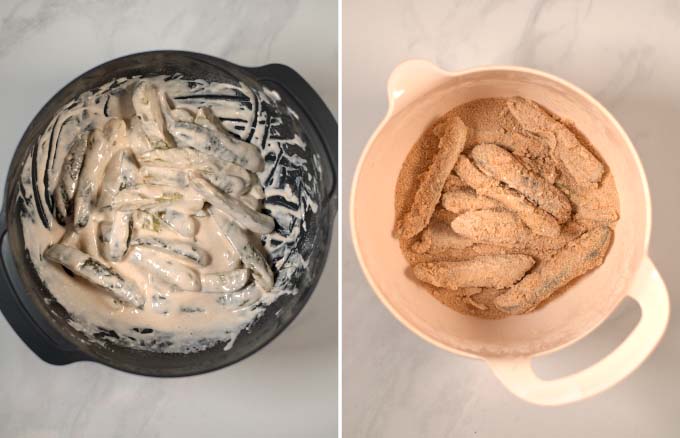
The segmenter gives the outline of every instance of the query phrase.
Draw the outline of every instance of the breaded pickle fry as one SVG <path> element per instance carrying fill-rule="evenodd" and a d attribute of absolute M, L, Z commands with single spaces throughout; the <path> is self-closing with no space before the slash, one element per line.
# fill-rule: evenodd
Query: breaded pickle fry
<path fill-rule="evenodd" d="M 611 223 L 617 221 L 619 217 L 617 205 L 608 201 L 612 193 L 616 193 L 613 176 L 608 173 L 603 179 L 599 187 L 595 189 L 574 192 L 570 196 L 574 206 L 575 214 L 575 219 L 582 221 L 590 221 Z"/>
<path fill-rule="evenodd" d="M 464 237 L 454 232 L 449 223 L 437 221 L 432 221 L 422 233 L 419 241 L 413 244 L 412 249 L 414 252 L 422 254 L 427 253 L 433 254 L 442 252 L 452 248 L 458 249 L 470 247 L 474 243 L 469 239 Z"/>
<path fill-rule="evenodd" d="M 450 289 L 456 289 L 468 287 L 481 287 L 504 288 L 511 286 L 522 278 L 525 273 L 535 264 L 532 257 L 520 254 L 508 254 L 506 255 L 490 255 L 478 256 L 468 260 L 449 262 L 430 262 L 417 264 L 413 268 L 414 275 L 420 280 L 438 287 L 444 287 Z"/>
<path fill-rule="evenodd" d="M 472 296 L 466 296 L 463 298 L 463 302 L 479 310 L 485 311 L 489 309 L 488 308 L 485 304 L 479 303 L 472 298 Z"/>
<path fill-rule="evenodd" d="M 535 207 L 530 203 L 519 193 L 509 188 L 500 186 L 497 181 L 485 175 L 471 163 L 467 157 L 462 155 L 455 167 L 455 172 L 465 183 L 474 188 L 478 194 L 494 199 L 502 204 L 510 210 L 514 211 L 533 232 L 540 235 L 553 237 L 559 235 L 560 231 L 560 227 L 557 220 L 542 210 Z"/>
<path fill-rule="evenodd" d="M 522 126 L 526 130 L 540 135 L 543 131 L 551 131 L 555 136 L 556 141 L 554 154 L 565 166 L 568 171 L 579 185 L 586 186 L 599 183 L 604 173 L 604 166 L 599 161 L 577 138 L 567 127 L 553 118 L 535 103 L 519 97 L 508 99 L 506 104 L 511 114 Z"/>
<path fill-rule="evenodd" d="M 528 157 L 537 157 L 543 155 L 546 151 L 546 146 L 541 140 L 527 136 L 517 132 L 510 132 L 499 130 L 474 130 L 468 139 L 467 143 L 473 145 L 488 143 L 496 144 L 502 146 L 517 155 Z"/>
<path fill-rule="evenodd" d="M 499 203 L 493 199 L 478 195 L 473 192 L 462 190 L 455 190 L 453 191 L 445 192 L 442 194 L 441 203 L 445 209 L 454 213 L 461 213 L 472 210 L 491 209 L 500 207 Z"/>
<path fill-rule="evenodd" d="M 529 229 L 511 212 L 506 211 L 484 210 L 479 210 L 475 211 L 470 211 L 462 214 L 452 221 L 451 226 L 454 231 L 460 235 L 466 237 L 476 243 L 486 243 L 506 246 L 519 244 L 528 240 L 531 233 Z"/>
<path fill-rule="evenodd" d="M 471 151 L 471 156 L 477 166 L 484 172 L 496 179 L 501 181 L 521 193 L 527 198 L 549 213 L 561 223 L 569 219 L 571 212 L 571 206 L 568 198 L 562 191 L 547 182 L 540 176 L 529 170 L 516 158 L 509 152 L 495 144 L 480 144 Z"/>
<path fill-rule="evenodd" d="M 538 269 L 528 275 L 504 294 L 497 297 L 494 302 L 499 310 L 512 314 L 526 313 L 534 308 L 557 290 L 564 286 L 572 280 L 601 265 L 608 250 L 612 232 L 608 227 L 603 226 L 585 233 L 578 239 L 571 242 L 551 259 L 540 265 Z"/>
<path fill-rule="evenodd" d="M 445 182 L 443 190 L 445 192 L 454 190 L 462 188 L 467 185 L 455 174 L 451 173 L 448 176 Z"/>
<path fill-rule="evenodd" d="M 538 158 L 534 159 L 523 157 L 519 157 L 519 161 L 528 169 L 536 174 L 541 175 L 544 180 L 550 184 L 554 185 L 558 175 L 557 167 L 553 161 L 554 160 L 543 158 Z"/>
<path fill-rule="evenodd" d="M 411 208 L 402 219 L 398 225 L 397 230 L 402 238 L 410 238 L 421 232 L 427 225 L 440 198 L 446 180 L 453 169 L 463 149 L 467 133 L 467 129 L 460 118 L 455 118 L 445 128 L 444 132 L 439 141 L 439 149 L 430 166 L 422 177 Z"/>

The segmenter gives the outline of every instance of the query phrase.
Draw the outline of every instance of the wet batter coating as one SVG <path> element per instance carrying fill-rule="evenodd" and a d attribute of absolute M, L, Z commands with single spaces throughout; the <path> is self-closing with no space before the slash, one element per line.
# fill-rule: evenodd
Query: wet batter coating
<path fill-rule="evenodd" d="M 126 280 L 116 271 L 75 248 L 70 247 L 62 244 L 53 244 L 44 253 L 45 258 L 61 265 L 68 269 L 72 273 L 89 281 L 99 286 L 105 291 L 121 301 L 136 307 L 143 307 L 145 300 L 144 296 L 134 283 Z"/>
<path fill-rule="evenodd" d="M 544 110 L 533 102 L 519 98 L 475 100 L 455 108 L 434 122 L 423 134 L 408 154 L 398 178 L 395 196 L 396 230 L 403 231 L 404 219 L 412 215 L 409 233 L 398 233 L 400 247 L 414 274 L 438 301 L 457 311 L 484 318 L 500 318 L 532 311 L 555 296 L 573 280 L 603 263 L 619 216 L 618 199 L 613 176 L 595 154 L 593 145 L 575 127 Z M 441 138 L 454 124 L 463 122 L 467 132 L 463 148 L 450 175 L 432 178 L 433 163 L 441 159 Z M 427 203 L 418 205 L 419 194 Z M 437 184 L 427 186 L 433 179 Z"/>
<path fill-rule="evenodd" d="M 439 144 L 439 150 L 427 171 L 423 176 L 419 187 L 417 191 L 411 208 L 403 218 L 397 227 L 399 235 L 405 238 L 413 237 L 422 231 L 427 225 L 440 198 L 442 190 L 446 181 L 457 161 L 463 149 L 467 133 L 467 129 L 460 119 L 454 119 L 443 131 Z"/>
<path fill-rule="evenodd" d="M 173 76 L 118 78 L 80 95 L 57 111 L 21 168 L 21 218 L 27 255 L 46 287 L 69 314 L 67 322 L 95 343 L 109 342 L 127 347 L 166 353 L 193 353 L 222 343 L 225 349 L 231 348 L 237 336 L 281 294 L 297 294 L 295 275 L 309 264 L 296 247 L 307 211 L 317 211 L 315 178 L 287 179 L 285 175 L 302 167 L 316 171 L 297 150 L 305 150 L 306 141 L 296 134 L 298 128 L 294 122 L 288 132 L 273 132 L 288 122 L 275 115 L 286 107 L 275 92 L 270 95 L 241 82 L 210 82 Z M 265 197 L 267 184 L 277 192 Z M 277 160 L 264 160 L 274 152 Z"/>

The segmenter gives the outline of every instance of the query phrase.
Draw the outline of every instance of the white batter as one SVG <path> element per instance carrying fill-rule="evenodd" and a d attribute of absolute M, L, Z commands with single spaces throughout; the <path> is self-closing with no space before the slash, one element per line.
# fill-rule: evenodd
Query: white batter
<path fill-rule="evenodd" d="M 73 318 L 72 325 L 96 341 L 103 338 L 135 348 L 188 353 L 205 349 L 223 340 L 230 349 L 238 334 L 281 294 L 296 292 L 288 277 L 308 264 L 294 248 L 308 211 L 317 212 L 318 187 L 311 174 L 294 188 L 281 178 L 286 166 L 306 169 L 307 162 L 299 155 L 281 156 L 282 141 L 306 149 L 300 137 L 282 138 L 272 135 L 278 120 L 260 121 L 257 106 L 280 99 L 273 91 L 255 94 L 243 84 L 235 85 L 165 77 L 119 79 L 78 97 L 55 116 L 24 165 L 22 179 L 27 208 L 22 220 L 26 245 L 36 269 L 48 289 Z M 63 162 L 78 143 L 90 153 L 100 154 L 99 159 L 84 158 L 79 177 L 90 175 L 94 189 L 89 193 L 79 179 L 67 210 L 69 194 L 63 191 Z M 126 287 L 106 289 L 87 280 L 92 268 L 72 277 L 60 265 L 78 267 L 85 256 L 118 273 Z M 219 125 L 223 141 L 232 141 L 229 151 L 211 149 L 202 125 L 214 133 L 213 124 Z M 251 262 L 252 251 L 263 256 L 267 266 Z M 248 252 L 235 245 L 248 237 Z M 273 197 L 285 200 L 285 206 L 267 201 Z M 226 172 L 214 163 L 229 163 Z M 278 159 L 263 160 L 268 153 Z M 93 270 L 100 279 L 98 264 Z"/>

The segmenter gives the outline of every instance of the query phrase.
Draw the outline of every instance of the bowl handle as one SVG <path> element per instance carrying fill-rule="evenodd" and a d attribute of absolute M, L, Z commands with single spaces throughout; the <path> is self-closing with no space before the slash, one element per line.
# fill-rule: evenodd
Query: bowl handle
<path fill-rule="evenodd" d="M 629 335 L 614 351 L 598 362 L 586 369 L 564 377 L 552 380 L 541 380 L 534 372 L 531 366 L 531 357 L 493 358 L 487 360 L 494 373 L 510 392 L 523 400 L 540 405 L 561 405 L 585 399 L 604 391 L 622 380 L 635 370 L 651 353 L 660 341 L 666 329 L 670 310 L 668 292 L 663 280 L 650 258 L 645 257 L 628 295 L 637 301 L 641 310 L 641 316 L 639 322 Z"/>
<path fill-rule="evenodd" d="M 390 75 L 387 84 L 387 89 L 389 105 L 388 115 L 397 113 L 402 109 L 408 106 L 416 100 L 437 87 L 453 75 L 430 62 L 418 59 L 404 61 L 396 67 Z"/>

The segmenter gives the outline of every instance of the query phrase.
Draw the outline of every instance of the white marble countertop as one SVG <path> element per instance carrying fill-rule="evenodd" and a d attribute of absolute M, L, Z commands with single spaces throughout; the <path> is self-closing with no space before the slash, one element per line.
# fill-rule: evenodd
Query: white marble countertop
<path fill-rule="evenodd" d="M 225 369 L 192 378 L 156 379 L 129 375 L 90 362 L 57 367 L 41 362 L 19 339 L 4 319 L 0 316 L 0 437 L 63 438 L 120 437 L 328 437 L 337 436 L 337 240 L 335 236 L 325 272 L 309 303 L 289 328 L 256 355 Z M 103 62 L 125 54 L 154 49 L 185 49 L 211 54 L 246 66 L 278 62 L 291 66 L 310 82 L 337 115 L 337 2 L 306 1 L 231 2 L 137 1 L 3 1 L 0 7 L 0 119 L 0 180 L 4 181 L 13 151 L 28 123 L 47 100 L 66 83 L 84 71 Z"/>
<path fill-rule="evenodd" d="M 608 108 L 627 130 L 638 150 L 647 173 L 653 201 L 653 223 L 651 255 L 667 283 L 673 305 L 680 309 L 680 272 L 678 268 L 680 160 L 676 127 L 680 119 L 680 3 L 673 1 L 443 1 L 388 0 L 380 1 L 344 0 L 343 11 L 343 206 L 346 213 L 350 184 L 361 150 L 386 111 L 385 83 L 392 68 L 408 58 L 424 58 L 451 70 L 489 64 L 515 64 L 537 68 L 559 75 L 590 92 Z M 540 408 L 521 402 L 506 391 L 483 362 L 455 356 L 428 344 L 402 326 L 375 297 L 357 264 L 346 219 L 343 224 L 343 430 L 346 437 L 557 437 L 680 437 L 680 386 L 677 372 L 680 368 L 680 319 L 673 315 L 665 337 L 650 358 L 622 384 L 592 399 L 561 408 Z M 540 376 L 555 377 L 583 368 L 612 350 L 638 320 L 638 307 L 626 301 L 614 316 L 582 343 L 534 362 Z"/>

